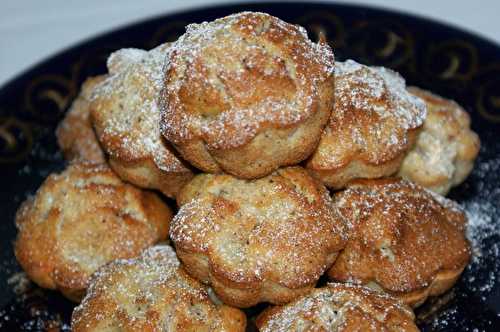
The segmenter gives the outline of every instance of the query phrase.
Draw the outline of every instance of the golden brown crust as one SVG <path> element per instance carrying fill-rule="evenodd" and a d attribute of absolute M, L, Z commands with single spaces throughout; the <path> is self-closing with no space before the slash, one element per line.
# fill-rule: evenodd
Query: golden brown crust
<path fill-rule="evenodd" d="M 91 274 L 104 264 L 114 259 L 121 258 L 134 257 L 147 247 L 167 237 L 170 221 L 172 214 L 167 205 L 154 193 L 142 191 L 122 182 L 107 166 L 87 163 L 71 164 L 62 174 L 53 174 L 48 177 L 34 196 L 23 203 L 16 216 L 16 224 L 19 230 L 15 246 L 15 252 L 17 259 L 30 278 L 41 287 L 60 290 L 64 295 L 73 300 L 79 301 L 85 290 Z"/>
<path fill-rule="evenodd" d="M 422 124 L 426 113 L 425 104 L 419 99 L 406 92 L 404 79 L 391 70 L 381 67 L 370 67 L 359 64 L 351 60 L 344 62 L 336 62 L 335 73 L 335 99 L 333 111 L 315 152 L 307 162 L 306 167 L 322 180 L 328 187 L 336 189 L 342 188 L 350 180 L 360 178 L 376 178 L 388 176 L 397 172 L 406 153 L 413 145 L 419 128 Z"/>
<path fill-rule="evenodd" d="M 224 171 L 243 178 L 254 178 L 266 175 L 281 166 L 295 164 L 307 158 L 317 144 L 320 133 L 327 121 L 332 107 L 334 78 L 333 74 L 334 56 L 329 46 L 324 43 L 314 44 L 308 38 L 304 29 L 284 22 L 267 14 L 246 12 L 229 16 L 207 23 L 188 25 L 186 34 L 174 43 L 168 57 L 162 103 L 162 132 L 167 139 L 172 142 L 184 157 L 197 167 L 208 172 Z"/>
<path fill-rule="evenodd" d="M 197 281 L 193 279 L 181 268 L 174 252 L 171 247 L 164 245 L 160 245 L 147 249 L 139 258 L 128 260 L 117 260 L 99 269 L 92 278 L 87 295 L 80 306 L 75 309 L 72 318 L 72 332 L 109 331 L 118 331 L 129 332 L 142 331 L 146 332 L 179 331 L 194 331 L 241 332 L 245 331 L 246 317 L 240 310 L 223 305 L 214 304 L 210 299 L 206 288 Z"/>
<path fill-rule="evenodd" d="M 452 202 L 419 186 L 404 180 L 392 179 L 381 179 L 377 180 L 359 180 L 349 185 L 347 189 L 334 195 L 334 202 L 341 215 L 350 226 L 348 243 L 327 275 L 336 280 L 359 283 L 383 290 L 403 300 L 412 307 L 422 303 L 428 296 L 439 295 L 451 287 L 466 266 L 470 256 L 469 244 L 465 236 L 465 228 L 466 218 L 463 212 Z"/>
<path fill-rule="evenodd" d="M 169 44 L 163 44 L 148 52 L 143 50 L 133 49 L 122 49 L 112 54 L 108 60 L 108 66 L 109 74 L 107 79 L 96 87 L 91 104 L 91 117 L 99 140 L 109 158 L 110 165 L 120 177 L 140 187 L 159 190 L 169 197 L 174 197 L 183 185 L 192 178 L 193 174 L 188 165 L 178 157 L 173 148 L 161 136 L 159 128 L 159 111 L 157 105 L 157 98 L 162 86 L 162 74 L 164 59 L 168 50 Z"/>
<path fill-rule="evenodd" d="M 426 102 L 428 114 L 414 147 L 405 158 L 398 175 L 445 196 L 451 188 L 462 183 L 472 170 L 475 159 L 479 153 L 480 143 L 478 135 L 470 129 L 470 118 L 467 112 L 455 102 L 441 97 L 424 90 L 412 86 L 407 90 Z"/>
<path fill-rule="evenodd" d="M 287 305 L 270 307 L 259 315 L 256 322 L 259 332 L 289 332 L 293 331 L 328 332 L 372 331 L 377 332 L 383 331 L 392 332 L 414 332 L 419 331 L 414 322 L 414 315 L 411 309 L 397 300 L 385 294 L 379 293 L 364 287 L 346 284 L 336 284 L 332 283 L 322 288 L 315 289 L 310 293 L 295 300 Z"/>
<path fill-rule="evenodd" d="M 266 177 L 252 181 L 240 180 L 228 175 L 199 175 L 183 188 L 177 198 L 180 209 L 173 222 L 170 234 L 178 255 L 188 272 L 198 279 L 211 285 L 218 296 L 226 303 L 240 307 L 249 307 L 260 302 L 285 303 L 311 289 L 321 275 L 333 262 L 344 243 L 344 227 L 332 206 L 331 200 L 325 187 L 299 167 L 292 167 L 279 170 Z"/>
<path fill-rule="evenodd" d="M 56 129 L 56 136 L 60 147 L 64 155 L 67 160 L 86 160 L 91 162 L 100 163 L 105 162 L 105 157 L 97 139 L 90 120 L 90 110 L 89 105 L 92 92 L 96 85 L 104 80 L 106 76 L 102 75 L 101 76 L 91 77 L 86 80 L 82 85 L 80 93 L 74 101 L 65 116 Z"/>

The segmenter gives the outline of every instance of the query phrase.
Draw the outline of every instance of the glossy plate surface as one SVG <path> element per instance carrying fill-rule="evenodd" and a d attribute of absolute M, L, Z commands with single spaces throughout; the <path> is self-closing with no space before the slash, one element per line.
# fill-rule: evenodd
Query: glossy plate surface
<path fill-rule="evenodd" d="M 477 164 L 472 174 L 464 184 L 452 191 L 450 197 L 460 202 L 466 209 L 471 220 L 470 233 L 476 256 L 456 286 L 448 293 L 417 310 L 418 324 L 425 331 L 459 331 L 472 330 L 500 331 L 500 168 L 500 47 L 467 33 L 427 20 L 386 11 L 359 7 L 328 4 L 282 3 L 227 6 L 196 10 L 156 18 L 132 25 L 80 44 L 40 64 L 0 89 L 0 210 L 3 216 L 0 225 L 0 329 L 5 331 L 58 329 L 69 330 L 69 320 L 73 305 L 56 293 L 44 291 L 31 285 L 24 285 L 11 247 L 15 237 L 14 215 L 19 205 L 28 195 L 33 194 L 47 175 L 52 171 L 62 169 L 64 162 L 56 144 L 54 129 L 78 91 L 84 78 L 105 72 L 105 61 L 110 52 L 125 47 L 151 48 L 165 41 L 173 41 L 184 32 L 185 24 L 213 19 L 244 10 L 263 11 L 306 27 L 312 39 L 316 39 L 319 32 L 323 32 L 333 47 L 337 60 L 351 58 L 367 64 L 383 65 L 399 71 L 411 85 L 417 85 L 458 101 L 471 115 L 473 129 L 481 136 L 482 148 Z M 260 308 L 253 308 L 249 314 L 255 314 Z"/>

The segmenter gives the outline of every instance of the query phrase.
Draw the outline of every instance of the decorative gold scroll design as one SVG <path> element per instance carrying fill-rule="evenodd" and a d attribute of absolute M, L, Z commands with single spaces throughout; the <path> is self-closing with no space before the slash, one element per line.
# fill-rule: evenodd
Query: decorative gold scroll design
<path fill-rule="evenodd" d="M 480 115 L 489 122 L 500 123 L 500 64 L 481 68 L 477 49 L 473 44 L 463 40 L 455 39 L 432 44 L 425 50 L 422 59 L 417 60 L 414 35 L 399 22 L 380 21 L 365 21 L 361 20 L 353 23 L 351 27 L 346 27 L 341 19 L 332 13 L 315 11 L 307 13 L 296 19 L 297 23 L 304 26 L 317 37 L 320 33 L 325 34 L 331 45 L 339 49 L 348 45 L 350 53 L 357 57 L 359 61 L 368 61 L 396 69 L 404 67 L 409 72 L 432 79 L 437 79 L 443 82 L 453 80 L 461 83 L 462 88 L 473 81 L 479 86 L 476 92 L 475 107 Z"/>
<path fill-rule="evenodd" d="M 370 60 L 375 63 L 395 69 L 406 67 L 408 71 L 415 71 L 415 42 L 412 33 L 402 25 L 397 22 L 389 22 L 383 21 L 363 21 L 357 22 L 351 31 L 349 31 L 349 37 L 346 41 L 357 56 L 366 61 Z"/>
<path fill-rule="evenodd" d="M 481 115 L 483 117 L 493 123 L 500 123 L 500 63 L 494 63 L 478 73 L 479 80 L 478 81 L 478 86 L 476 94 L 476 109 Z"/>
<path fill-rule="evenodd" d="M 89 75 L 89 71 L 106 60 L 110 53 L 115 50 L 120 48 L 120 45 L 112 44 L 104 47 L 89 50 L 83 53 L 78 60 L 74 64 L 70 66 L 69 75 L 55 74 L 47 74 L 36 77 L 27 85 L 24 95 L 24 107 L 32 117 L 45 122 L 54 122 L 60 119 L 61 115 L 70 105 L 79 92 L 80 82 L 84 81 Z"/>
<path fill-rule="evenodd" d="M 317 37 L 322 32 L 334 47 L 341 49 L 349 45 L 349 50 L 363 61 L 371 59 L 375 62 L 395 69 L 405 67 L 412 72 L 416 71 L 415 41 L 412 33 L 399 22 L 359 20 L 349 27 L 333 12 L 323 12 L 315 11 L 306 13 L 294 21 L 304 26 Z M 78 93 L 79 83 L 88 73 L 89 66 L 95 66 L 97 56 L 104 57 L 111 49 L 108 44 L 106 51 L 92 50 L 92 55 L 88 52 L 72 65 L 68 75 L 48 74 L 37 77 L 30 82 L 25 90 L 24 107 L 34 119 L 51 123 L 57 121 Z M 426 50 L 423 61 L 423 72 L 429 77 L 444 80 L 456 80 L 466 82 L 474 79 L 478 71 L 479 63 L 477 50 L 472 44 L 459 40 L 451 40 L 437 44 L 433 44 Z M 496 78 L 492 77 L 481 83 L 477 93 L 476 105 L 479 113 L 489 122 L 500 122 L 498 111 L 500 107 L 500 93 L 497 88 L 500 84 Z M 151 48 L 163 42 L 175 40 L 183 31 L 187 22 L 173 21 L 159 27 L 143 45 Z M 1 139 L 5 142 L 5 148 L 10 151 L 17 146 L 7 129 L 14 124 L 26 132 L 30 132 L 27 143 L 33 139 L 29 126 L 21 121 L 7 123 L 4 119 Z M 0 158 L 7 161 L 12 158 L 3 156 L 9 151 L 2 151 Z"/>
<path fill-rule="evenodd" d="M 25 90 L 24 99 L 24 105 L 26 110 L 37 120 L 52 122 L 57 121 L 62 113 L 66 110 L 70 103 L 76 95 L 78 90 L 78 83 L 76 79 L 75 71 L 81 66 L 77 63 L 73 67 L 73 74 L 68 78 L 62 75 L 50 74 L 44 75 L 37 77 L 30 82 Z"/>
<path fill-rule="evenodd" d="M 469 81 L 477 74 L 479 65 L 478 53 L 475 46 L 463 40 L 450 40 L 436 44 L 431 44 L 428 50 L 425 52 L 423 64 L 425 73 L 430 76 L 444 80 L 448 80 Z"/>
<path fill-rule="evenodd" d="M 11 116 L 6 117 L 0 117 L 0 163 L 13 163 L 18 162 L 26 158 L 29 154 L 33 145 L 33 134 L 30 125 Z"/>
<path fill-rule="evenodd" d="M 122 47 L 114 44 L 104 48 L 94 49 L 83 54 L 70 68 L 68 75 L 50 73 L 38 76 L 29 82 L 24 92 L 24 110 L 36 121 L 55 124 L 77 95 L 79 91 L 80 82 L 84 80 L 88 74 L 89 67 L 95 67 L 113 51 Z M 0 135 L 0 140 L 3 144 L 0 153 L 0 162 L 16 162 L 25 157 L 31 148 L 34 138 L 29 125 L 12 117 L 9 121 L 3 120 Z M 174 21 L 157 29 L 150 41 L 145 43 L 144 47 L 151 48 L 163 42 L 175 39 L 183 32 L 186 22 Z M 25 147 L 10 129 L 19 128 L 27 138 Z"/>

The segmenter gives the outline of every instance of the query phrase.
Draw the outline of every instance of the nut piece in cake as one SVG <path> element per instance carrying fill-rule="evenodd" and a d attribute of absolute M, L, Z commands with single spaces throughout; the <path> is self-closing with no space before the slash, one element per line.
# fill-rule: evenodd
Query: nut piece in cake
<path fill-rule="evenodd" d="M 48 177 L 34 196 L 23 203 L 16 216 L 16 222 L 18 233 L 15 245 L 15 253 L 18 261 L 29 277 L 41 287 L 60 290 L 67 297 L 78 302 L 84 294 L 91 274 L 101 266 L 115 259 L 133 257 L 139 254 L 146 248 L 167 237 L 172 213 L 168 206 L 154 193 L 143 191 L 123 182 L 105 165 L 79 163 L 70 165 L 66 170 L 59 174 L 53 174 Z"/>
<path fill-rule="evenodd" d="M 469 244 L 465 236 L 466 217 L 456 204 L 447 199 L 408 181 L 395 179 L 380 179 L 378 180 L 360 180 L 349 185 L 346 190 L 334 195 L 334 203 L 348 226 L 348 243 L 328 273 L 329 277 L 337 281 L 358 283 L 387 292 L 399 298 L 409 305 L 415 307 L 424 302 L 428 296 L 440 295 L 452 287 L 469 261 L 470 253 Z"/>
<path fill-rule="evenodd" d="M 139 257 L 128 260 L 124 259 L 114 261 L 98 270 L 92 277 L 87 294 L 80 305 L 74 310 L 72 318 L 72 332 L 111 331 L 133 332 L 138 331 L 186 331 L 241 332 L 245 331 L 246 317 L 240 310 L 212 302 L 206 288 L 187 274 L 180 266 L 175 253 L 169 245 L 158 245 L 148 249 Z"/>
<path fill-rule="evenodd" d="M 150 51 L 135 49 L 123 49 L 113 53 L 108 60 L 109 76 L 94 89 L 91 104 L 91 118 L 98 138 L 105 152 L 108 156 L 111 168 L 123 179 L 142 188 L 155 189 L 159 190 L 167 196 L 173 197 L 184 184 L 192 178 L 193 174 L 189 167 L 178 157 L 169 143 L 164 140 L 160 133 L 159 124 L 160 115 L 157 103 L 162 84 L 163 77 L 162 72 L 165 58 L 169 48 L 169 44 L 163 44 Z"/>
<path fill-rule="evenodd" d="M 394 71 L 381 67 L 369 67 L 350 60 L 343 62 L 337 62 L 335 68 L 335 98 L 334 107 L 328 124 L 323 132 L 320 142 L 315 152 L 307 162 L 306 167 L 324 182 L 326 186 L 335 189 L 343 188 L 350 180 L 360 178 L 376 178 L 388 176 L 397 172 L 405 155 L 415 142 L 416 135 L 426 116 L 426 107 L 423 101 L 407 92 L 404 79 Z"/>
<path fill-rule="evenodd" d="M 445 99 L 429 92 L 415 87 L 407 88 L 411 93 L 425 101 L 427 106 L 428 114 L 415 145 L 404 159 L 398 175 L 445 196 L 451 188 L 462 183 L 472 170 L 476 158 L 479 152 L 480 144 L 479 137 L 470 128 L 470 118 L 468 114 L 462 107 L 452 100 Z"/>
<path fill-rule="evenodd" d="M 324 42 L 317 44 L 309 40 L 304 29 L 263 13 L 244 12 L 218 19 L 213 22 L 189 25 L 185 34 L 173 43 L 166 65 L 165 82 L 161 103 L 162 113 L 161 127 L 164 136 L 172 143 L 185 159 L 204 171 L 213 173 L 224 171 L 241 178 L 255 178 L 264 176 L 281 166 L 296 164 L 308 157 L 316 147 L 321 132 L 329 118 L 333 103 L 334 69 L 334 56 L 330 47 Z"/>
<path fill-rule="evenodd" d="M 197 176 L 181 190 L 177 198 L 180 208 L 172 223 L 170 234 L 178 255 L 188 272 L 200 281 L 211 285 L 218 297 L 228 304 L 239 307 L 248 307 L 261 302 L 283 304 L 308 291 L 314 286 L 321 275 L 331 266 L 345 242 L 344 234 L 345 228 L 332 206 L 332 202 L 326 188 L 300 167 L 290 167 L 278 170 L 263 178 L 252 180 L 241 180 L 229 175 L 202 174 Z"/>
<path fill-rule="evenodd" d="M 381 331 L 394 332 L 418 332 L 419 330 L 414 322 L 414 315 L 411 309 L 396 299 L 386 294 L 380 293 L 364 287 L 347 284 L 340 284 L 330 283 L 324 287 L 315 289 L 310 293 L 297 299 L 287 305 L 270 307 L 258 316 L 256 324 L 260 332 L 316 331 L 333 332 L 364 331 L 377 332 Z"/>
<path fill-rule="evenodd" d="M 105 162 L 105 157 L 94 132 L 90 118 L 90 110 L 89 105 L 92 92 L 96 85 L 104 80 L 105 75 L 88 78 L 82 85 L 80 93 L 72 104 L 64 118 L 58 126 L 56 132 L 58 143 L 64 155 L 67 160 L 84 160 L 97 163 L 101 163 Z"/>

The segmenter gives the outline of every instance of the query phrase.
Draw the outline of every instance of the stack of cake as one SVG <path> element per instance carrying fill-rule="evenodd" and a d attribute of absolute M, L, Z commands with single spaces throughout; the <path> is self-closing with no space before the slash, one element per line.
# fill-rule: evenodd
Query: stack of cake
<path fill-rule="evenodd" d="M 479 149 L 479 138 L 470 129 L 469 116 L 458 104 L 417 88 L 407 88 L 403 77 L 388 68 L 366 66 L 351 60 L 336 63 L 332 49 L 325 41 L 311 42 L 304 29 L 266 14 L 246 12 L 187 27 L 186 33 L 174 42 L 150 50 L 122 49 L 109 56 L 106 74 L 88 79 L 57 131 L 59 143 L 70 164 L 62 173 L 50 175 L 37 193 L 20 207 L 16 220 L 19 231 L 15 247 L 17 259 L 30 278 L 41 287 L 58 290 L 78 303 L 72 318 L 72 331 L 245 331 L 247 318 L 241 309 L 268 302 L 269 306 L 254 321 L 260 331 L 417 331 L 412 308 L 451 288 L 469 261 L 470 247 L 465 235 L 466 217 L 458 205 L 442 196 L 465 179 L 470 172 Z M 324 274 L 331 282 L 316 286 Z M 175 209 L 163 195 L 177 201 Z"/>

